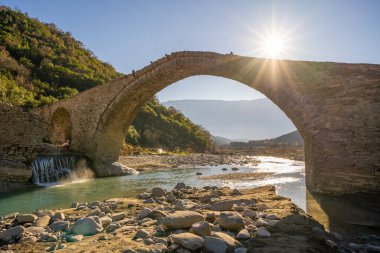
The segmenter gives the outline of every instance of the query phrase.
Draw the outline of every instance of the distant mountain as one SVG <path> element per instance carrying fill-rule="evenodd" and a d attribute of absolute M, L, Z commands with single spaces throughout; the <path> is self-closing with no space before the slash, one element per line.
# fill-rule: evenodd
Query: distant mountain
<path fill-rule="evenodd" d="M 271 141 L 275 143 L 292 143 L 302 145 L 304 144 L 304 141 L 302 137 L 299 132 L 300 131 L 296 131 L 283 135 L 280 136 L 269 141 Z"/>
<path fill-rule="evenodd" d="M 213 136 L 221 136 L 233 140 L 242 139 L 246 140 L 248 139 L 253 140 L 274 138 L 283 134 L 294 131 L 296 128 L 287 116 L 272 102 L 268 98 L 263 99 L 235 101 L 209 100 L 181 100 L 164 102 L 163 104 L 169 107 L 171 106 L 180 111 L 195 123 L 199 124 L 208 130 Z"/>
<path fill-rule="evenodd" d="M 229 145 L 232 141 L 232 140 L 222 137 L 218 136 L 211 136 L 211 139 L 214 144 L 214 145 L 219 146 Z"/>
<path fill-rule="evenodd" d="M 269 147 L 274 148 L 295 147 L 301 147 L 305 144 L 304 143 L 303 139 L 298 131 L 293 131 L 293 132 L 277 137 L 278 138 L 259 140 L 251 140 L 247 142 L 239 142 L 233 141 L 228 145 L 219 145 L 222 146 L 228 146 L 229 148 L 236 149 L 247 149 L 256 148 Z"/>

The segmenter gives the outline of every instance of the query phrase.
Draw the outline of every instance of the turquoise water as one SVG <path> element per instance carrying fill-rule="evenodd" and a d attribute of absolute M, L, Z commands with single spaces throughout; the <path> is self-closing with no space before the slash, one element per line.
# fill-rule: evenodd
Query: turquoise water
<path fill-rule="evenodd" d="M 177 182 L 184 182 L 191 186 L 201 187 L 206 185 L 227 186 L 234 188 L 247 188 L 271 184 L 275 185 L 278 194 L 290 198 L 300 207 L 306 209 L 306 198 L 304 174 L 304 162 L 272 157 L 255 157 L 261 162 L 256 165 L 238 166 L 223 165 L 202 167 L 189 169 L 170 169 L 145 172 L 135 175 L 121 177 L 103 178 L 99 178 L 56 186 L 45 188 L 38 188 L 12 193 L 0 194 L 0 216 L 14 212 L 30 212 L 37 209 L 46 209 L 65 208 L 70 207 L 72 202 L 87 202 L 116 197 L 134 197 L 145 190 L 154 187 L 162 187 L 166 189 L 171 189 L 175 186 Z M 211 175 L 227 173 L 252 172 L 272 172 L 276 174 L 262 180 L 252 181 L 231 181 L 209 180 L 200 180 L 198 176 L 194 174 L 199 171 L 204 175 Z M 237 166 L 240 170 L 235 172 L 230 169 Z M 224 167 L 229 169 L 226 171 L 221 171 Z"/>

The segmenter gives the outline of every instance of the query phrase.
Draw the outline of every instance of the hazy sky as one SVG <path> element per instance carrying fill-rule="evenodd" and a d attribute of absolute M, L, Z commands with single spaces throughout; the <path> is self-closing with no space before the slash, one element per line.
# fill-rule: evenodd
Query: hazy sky
<path fill-rule="evenodd" d="M 75 38 L 81 41 L 101 59 L 110 63 L 120 72 L 127 73 L 145 66 L 152 60 L 160 58 L 166 53 L 185 50 L 204 50 L 225 53 L 232 51 L 237 54 L 259 57 L 263 56 L 261 48 L 262 38 L 272 30 L 285 34 L 288 50 L 280 57 L 290 59 L 349 62 L 380 63 L 380 0 L 330 0 L 320 1 L 302 0 L 294 1 L 216 0 L 153 0 L 149 1 L 141 0 L 130 1 L 122 0 L 16 0 L 0 1 L 0 3 L 11 7 L 15 7 L 44 22 L 54 23 L 63 30 L 71 32 Z M 252 89 L 228 80 L 212 77 L 191 77 L 158 93 L 159 98 L 164 101 L 184 98 L 236 100 L 257 98 L 263 96 Z"/>

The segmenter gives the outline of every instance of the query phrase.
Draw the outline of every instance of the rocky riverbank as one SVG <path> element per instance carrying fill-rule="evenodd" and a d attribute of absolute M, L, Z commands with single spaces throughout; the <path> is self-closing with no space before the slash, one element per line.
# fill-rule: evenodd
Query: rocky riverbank
<path fill-rule="evenodd" d="M 133 168 L 137 170 L 144 170 L 164 168 L 195 168 L 201 166 L 211 166 L 224 164 L 225 165 L 248 165 L 255 166 L 258 162 L 253 156 L 230 154 L 214 154 L 194 153 L 190 153 L 192 154 L 182 155 L 177 154 L 171 155 L 137 155 L 119 156 L 119 162 L 129 167 Z"/>
<path fill-rule="evenodd" d="M 140 194 L 136 199 L 117 198 L 89 203 L 72 203 L 71 208 L 56 210 L 38 210 L 30 214 L 11 214 L 1 218 L 0 225 L 0 238 L 1 250 L 7 252 L 45 252 L 49 251 L 68 252 L 179 252 L 185 253 L 194 252 L 222 253 L 227 252 L 364 252 L 372 252 L 379 249 L 376 243 L 369 244 L 363 241 L 348 244 L 341 235 L 326 232 L 320 224 L 306 214 L 288 199 L 277 195 L 273 186 L 242 190 L 212 187 L 194 188 L 179 182 L 174 189 L 169 191 L 159 188 Z M 371 238 L 372 242 L 380 243 L 380 238 Z"/>

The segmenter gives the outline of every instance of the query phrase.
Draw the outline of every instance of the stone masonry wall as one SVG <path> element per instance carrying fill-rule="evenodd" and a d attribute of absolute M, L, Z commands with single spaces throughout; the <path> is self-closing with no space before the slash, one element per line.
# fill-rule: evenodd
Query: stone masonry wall
<path fill-rule="evenodd" d="M 27 163 L 31 161 L 42 146 L 44 137 L 46 139 L 46 125 L 38 116 L 28 112 L 23 111 L 21 108 L 7 104 L 0 104 L 0 163 L 7 163 L 11 162 L 16 163 Z"/>

